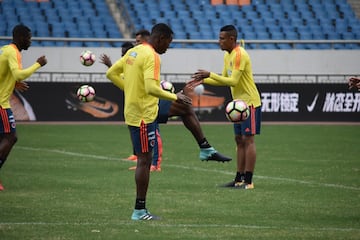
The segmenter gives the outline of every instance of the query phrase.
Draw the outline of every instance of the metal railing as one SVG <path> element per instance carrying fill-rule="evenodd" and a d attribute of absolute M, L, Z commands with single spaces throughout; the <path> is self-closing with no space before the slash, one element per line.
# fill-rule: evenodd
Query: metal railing
<path fill-rule="evenodd" d="M 335 49 L 337 44 L 347 44 L 345 45 L 354 44 L 346 49 L 353 48 L 360 49 L 360 39 L 356 39 L 352 40 L 245 40 L 245 44 L 253 44 L 255 47 L 255 49 L 260 49 L 262 44 L 288 44 L 294 49 L 301 44 L 328 44 L 330 49 Z M 99 47 L 101 47 L 101 43 L 122 43 L 128 41 L 134 42 L 134 38 L 71 38 L 61 37 L 63 38 L 55 37 L 32 37 L 32 41 L 40 43 L 44 41 L 55 42 L 62 42 L 65 44 L 62 46 L 70 46 L 70 42 L 79 42 L 85 44 L 88 42 L 95 42 L 99 43 Z M 189 46 L 193 46 L 193 44 L 201 44 L 202 46 L 206 46 L 206 44 L 219 44 L 217 39 L 206 40 L 202 39 L 174 39 L 173 42 L 174 43 L 181 47 L 188 48 Z M 5 36 L 0 36 L 0 40 L 6 40 L 10 41 L 13 37 Z"/>
<path fill-rule="evenodd" d="M 256 83 L 272 83 L 276 84 L 287 83 L 303 83 L 316 84 L 320 83 L 324 84 L 341 83 L 346 83 L 349 78 L 356 75 L 355 73 L 353 74 L 327 74 L 329 75 L 323 74 L 254 74 L 254 78 Z M 97 82 L 105 82 L 110 83 L 109 79 L 106 78 L 105 73 L 90 73 L 48 72 L 36 72 L 26 81 L 33 82 L 82 82 L 86 83 Z M 175 83 L 184 83 L 191 79 L 191 74 L 175 73 L 169 74 L 162 74 L 161 79 L 169 81 Z"/>

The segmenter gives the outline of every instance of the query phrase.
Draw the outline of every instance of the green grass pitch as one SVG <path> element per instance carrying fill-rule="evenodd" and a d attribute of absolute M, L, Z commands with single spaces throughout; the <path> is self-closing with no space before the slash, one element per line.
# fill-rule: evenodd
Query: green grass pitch
<path fill-rule="evenodd" d="M 0 193 L 0 240 L 31 239 L 37 240 L 142 239 L 179 239 L 183 240 L 204 239 L 274 239 L 278 240 L 311 239 L 360 239 L 360 126 L 330 125 L 263 125 L 261 135 L 256 137 L 257 151 L 257 163 L 254 177 L 255 189 L 249 191 L 219 188 L 218 185 L 232 180 L 235 174 L 236 160 L 229 163 L 201 162 L 198 158 L 199 152 L 197 144 L 183 125 L 160 125 L 164 144 L 164 158 L 161 172 L 152 172 L 147 202 L 148 209 L 153 213 L 162 217 L 162 221 L 136 222 L 130 220 L 135 198 L 134 172 L 127 169 L 135 164 L 122 159 L 132 153 L 128 130 L 125 125 L 104 124 L 86 125 L 44 125 L 19 123 L 17 128 L 19 139 L 0 173 L 0 177 L 6 190 Z M 209 142 L 221 152 L 235 158 L 235 146 L 232 125 L 227 123 L 218 125 L 202 125 Z"/>

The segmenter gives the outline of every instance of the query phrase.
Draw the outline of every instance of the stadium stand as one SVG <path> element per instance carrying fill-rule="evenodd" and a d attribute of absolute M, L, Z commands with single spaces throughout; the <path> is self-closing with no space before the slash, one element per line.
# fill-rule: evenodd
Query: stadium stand
<path fill-rule="evenodd" d="M 197 1 L 193 0 L 183 1 L 172 0 L 166 1 L 139 1 L 123 0 L 132 17 L 134 18 L 135 29 L 150 28 L 156 22 L 162 21 L 171 25 L 175 33 L 175 38 L 196 39 L 194 38 L 204 39 L 217 38 L 220 27 L 226 24 L 235 24 L 239 29 L 241 38 L 253 40 L 325 40 L 329 39 L 338 40 L 349 40 L 360 39 L 359 21 L 351 7 L 346 0 L 319 0 L 315 1 L 305 0 L 256 0 L 242 6 L 236 5 L 236 1 L 209 1 Z M 327 49 L 331 47 L 330 44 L 300 44 L 296 48 L 307 49 Z M 264 49 L 287 49 L 291 47 L 289 44 L 262 44 L 260 47 Z M 347 48 L 349 49 L 360 48 L 359 44 L 335 44 L 334 48 Z M 171 14 L 167 14 L 168 11 L 176 11 L 175 19 Z M 254 48 L 255 44 L 249 44 L 247 48 Z M 210 47 L 208 45 L 200 47 Z M 150 20 L 148 16 L 152 16 Z"/>
<path fill-rule="evenodd" d="M 105 1 L 91 0 L 87 1 L 77 0 L 47 1 L 39 1 L 13 0 L 11 1 L 5 0 L 0 2 L 0 19 L 1 23 L 0 30 L 0 35 L 7 36 L 11 36 L 11 30 L 16 24 L 23 23 L 29 26 L 32 30 L 34 37 L 53 37 L 92 38 L 121 38 L 123 37 L 113 18 Z M 84 43 L 75 41 L 67 43 L 71 46 L 111 46 L 114 44 L 96 42 L 92 43 L 90 42 Z M 65 42 L 43 41 L 41 42 L 33 41 L 33 46 L 64 46 Z"/>
<path fill-rule="evenodd" d="M 130 0 L 114 0 L 118 6 L 124 6 L 128 16 L 127 24 L 131 24 L 132 29 L 150 29 L 155 23 L 164 22 L 171 25 L 175 33 L 175 39 L 217 39 L 219 29 L 225 24 L 234 24 L 239 28 L 240 38 L 247 40 L 349 40 L 360 39 L 360 21 L 347 0 L 251 0 L 174 0 L 160 1 Z M 5 1 L 0 1 L 0 21 L 3 23 L 0 28 L 0 35 L 10 36 L 12 27 L 20 22 L 26 23 L 33 29 L 33 36 L 40 37 L 102 38 L 119 38 L 123 37 L 109 8 L 117 5 L 107 5 L 106 1 L 93 0 L 85 1 L 80 0 L 46 1 L 17 0 Z M 360 49 L 360 44 L 323 44 L 298 44 L 295 48 L 306 49 L 327 49 L 331 48 L 342 49 Z M 246 44 L 247 48 L 278 49 L 287 49 L 295 47 L 288 43 L 269 43 L 267 44 Z M 71 46 L 119 46 L 115 43 L 95 42 L 79 42 L 75 41 L 67 44 Z M 174 43 L 172 47 L 203 48 L 218 48 L 217 44 L 185 44 Z M 34 46 L 64 46 L 64 42 L 41 41 L 43 42 L 34 42 Z"/>

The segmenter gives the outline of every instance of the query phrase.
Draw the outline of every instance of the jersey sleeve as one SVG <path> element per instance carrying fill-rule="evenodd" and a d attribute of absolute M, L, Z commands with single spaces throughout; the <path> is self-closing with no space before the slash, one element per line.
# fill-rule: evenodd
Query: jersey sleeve
<path fill-rule="evenodd" d="M 125 56 L 123 57 L 117 61 L 107 70 L 106 75 L 107 78 L 112 81 L 112 83 L 121 89 L 124 90 L 124 81 L 123 74 L 124 62 Z"/>
<path fill-rule="evenodd" d="M 173 101 L 177 100 L 177 95 L 168 91 L 163 90 L 160 86 L 159 82 L 157 80 L 151 79 L 145 79 L 145 91 L 149 94 L 156 97 L 167 100 Z"/>
<path fill-rule="evenodd" d="M 211 85 L 222 86 L 229 86 L 233 87 L 237 85 L 240 78 L 242 74 L 242 70 L 243 70 L 245 66 L 243 62 L 242 64 L 241 57 L 241 52 L 240 48 L 234 50 L 236 50 L 234 57 L 230 60 L 233 62 L 231 70 L 227 71 L 225 62 L 230 61 L 229 56 L 230 58 L 229 54 L 225 54 L 224 57 L 224 66 L 222 72 L 222 76 L 219 75 L 213 72 L 210 73 L 210 77 L 209 78 L 204 80 L 204 82 Z"/>
<path fill-rule="evenodd" d="M 211 85 L 220 86 L 235 86 L 237 85 L 240 78 L 242 72 L 238 70 L 233 70 L 231 75 L 230 77 L 222 76 L 219 75 L 213 72 L 210 73 L 210 77 L 205 79 L 204 78 L 204 83 Z"/>
<path fill-rule="evenodd" d="M 24 80 L 32 75 L 35 71 L 41 67 L 41 65 L 37 62 L 25 69 L 22 69 L 21 58 L 17 53 L 15 50 L 14 50 L 9 53 L 8 64 L 9 64 L 9 68 L 13 76 L 16 81 L 20 81 Z"/>

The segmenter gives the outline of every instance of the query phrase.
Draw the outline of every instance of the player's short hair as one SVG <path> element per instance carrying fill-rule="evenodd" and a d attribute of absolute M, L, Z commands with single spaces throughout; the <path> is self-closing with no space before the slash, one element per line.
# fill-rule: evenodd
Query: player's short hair
<path fill-rule="evenodd" d="M 236 40 L 237 38 L 237 30 L 235 26 L 233 25 L 227 25 L 223 26 L 220 30 L 222 33 L 223 31 L 228 33 L 230 36 L 234 36 Z"/>
<path fill-rule="evenodd" d="M 125 42 L 120 46 L 123 48 L 129 49 L 135 46 L 130 42 Z"/>
<path fill-rule="evenodd" d="M 163 23 L 159 23 L 155 25 L 154 25 L 151 31 L 151 35 L 154 36 L 158 36 L 162 35 L 166 37 L 166 38 L 170 38 L 174 34 L 172 30 L 167 24 Z"/>
<path fill-rule="evenodd" d="M 135 36 L 138 36 L 139 35 L 143 37 L 147 37 L 150 36 L 150 32 L 149 31 L 145 29 L 142 29 L 138 31 L 135 33 Z"/>
<path fill-rule="evenodd" d="M 16 25 L 13 29 L 12 34 L 14 39 L 16 39 L 20 37 L 25 37 L 29 36 L 31 32 L 30 28 L 22 24 L 18 24 L 20 25 Z"/>
<path fill-rule="evenodd" d="M 128 50 L 134 47 L 134 45 L 130 42 L 125 42 L 121 45 L 122 51 L 122 56 L 124 56 L 127 52 Z"/>

